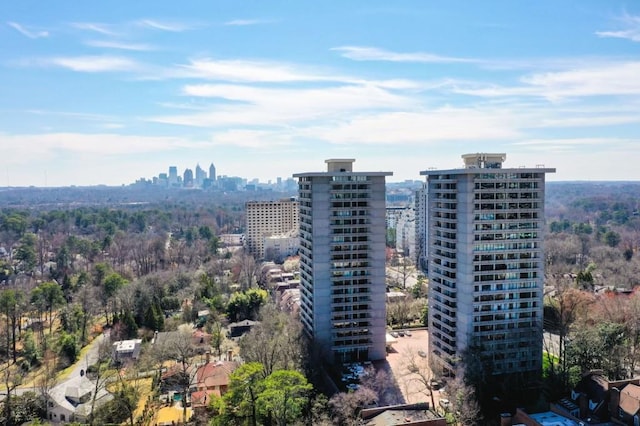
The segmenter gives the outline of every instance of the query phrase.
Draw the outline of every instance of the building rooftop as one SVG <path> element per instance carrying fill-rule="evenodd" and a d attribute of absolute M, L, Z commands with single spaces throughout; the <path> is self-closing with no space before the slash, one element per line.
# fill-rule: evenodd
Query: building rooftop
<path fill-rule="evenodd" d="M 353 163 L 356 159 L 329 159 L 324 161 L 327 165 L 327 172 L 311 172 L 294 174 L 293 177 L 305 177 L 334 175 L 343 173 L 348 174 L 367 176 L 389 176 L 393 175 L 393 172 L 353 172 Z"/>
<path fill-rule="evenodd" d="M 543 426 L 580 426 L 577 422 L 550 411 L 548 412 L 539 413 L 533 414 L 529 414 L 529 417 L 538 423 Z"/>

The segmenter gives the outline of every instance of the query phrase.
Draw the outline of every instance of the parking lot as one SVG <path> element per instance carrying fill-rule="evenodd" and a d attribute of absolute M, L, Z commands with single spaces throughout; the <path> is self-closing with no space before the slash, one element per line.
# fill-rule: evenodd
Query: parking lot
<path fill-rule="evenodd" d="M 391 344 L 391 350 L 387 354 L 387 363 L 391 373 L 395 379 L 406 403 L 429 402 L 431 405 L 430 388 L 430 382 L 434 378 L 429 368 L 428 357 L 428 330 L 411 330 L 411 336 L 399 336 L 395 338 L 396 343 Z M 434 399 L 437 407 L 440 399 L 440 390 L 434 390 Z"/>

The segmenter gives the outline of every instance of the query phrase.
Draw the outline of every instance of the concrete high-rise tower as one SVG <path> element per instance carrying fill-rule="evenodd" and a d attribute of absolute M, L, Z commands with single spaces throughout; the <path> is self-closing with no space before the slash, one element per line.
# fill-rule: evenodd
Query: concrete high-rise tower
<path fill-rule="evenodd" d="M 265 258 L 265 238 L 270 236 L 297 235 L 299 224 L 299 206 L 296 200 L 287 199 L 276 201 L 250 201 L 245 204 L 246 216 L 246 244 L 249 251 L 259 259 Z"/>
<path fill-rule="evenodd" d="M 299 183 L 300 228 L 301 318 L 305 330 L 327 361 L 338 363 L 350 361 L 384 359 L 386 355 L 385 260 L 385 177 L 393 174 L 389 172 L 352 172 L 353 159 L 326 159 L 327 171 L 294 174 Z"/>
<path fill-rule="evenodd" d="M 518 373 L 534 378 L 540 375 L 542 358 L 544 252 L 543 247 L 545 184 L 545 174 L 555 172 L 552 168 L 501 168 L 507 154 L 481 154 L 463 154 L 464 168 L 447 170 L 429 170 L 421 172 L 426 178 L 429 279 L 429 351 L 445 372 L 455 373 L 456 365 L 468 348 L 475 348 L 491 366 L 490 374 L 503 375 Z"/>

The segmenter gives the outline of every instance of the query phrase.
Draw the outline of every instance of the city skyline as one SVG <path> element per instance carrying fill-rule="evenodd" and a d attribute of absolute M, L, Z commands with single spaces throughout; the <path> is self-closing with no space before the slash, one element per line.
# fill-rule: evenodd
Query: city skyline
<path fill-rule="evenodd" d="M 0 66 L 2 78 L 0 147 L 3 153 L 0 186 L 122 185 L 157 175 L 166 164 L 191 169 L 203 158 L 213 158 L 220 175 L 241 176 L 263 182 L 290 177 L 299 170 L 314 170 L 326 158 L 356 158 L 359 170 L 391 170 L 394 182 L 420 179 L 421 170 L 456 168 L 458 152 L 508 152 L 510 165 L 533 167 L 541 165 L 558 169 L 549 180 L 640 180 L 638 141 L 640 137 L 640 3 L 617 0 L 605 2 L 594 0 L 520 2 L 402 1 L 391 4 L 379 1 L 274 2 L 123 2 L 91 4 L 65 1 L 48 3 L 30 1 L 1 3 L 0 45 L 4 54 Z"/>

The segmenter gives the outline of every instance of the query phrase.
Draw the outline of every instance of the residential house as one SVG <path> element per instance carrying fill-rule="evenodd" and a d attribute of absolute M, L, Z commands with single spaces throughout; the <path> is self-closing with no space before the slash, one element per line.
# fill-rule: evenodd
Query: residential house
<path fill-rule="evenodd" d="M 627 425 L 633 426 L 640 425 L 640 386 L 629 383 L 620 390 L 614 388 L 611 395 L 612 407 L 611 418 L 619 421 Z M 617 410 L 614 408 L 617 404 Z"/>
<path fill-rule="evenodd" d="M 256 325 L 260 322 L 249 320 L 248 319 L 241 321 L 228 324 L 229 332 L 229 337 L 233 338 L 234 337 L 239 337 L 248 332 Z"/>
<path fill-rule="evenodd" d="M 195 377 L 195 382 L 192 386 L 191 399 L 192 407 L 195 411 L 206 408 L 212 395 L 220 397 L 227 391 L 229 385 L 231 373 L 239 366 L 235 361 L 210 361 L 209 354 L 207 354 L 207 362 L 198 368 Z M 228 357 L 231 358 L 231 353 Z"/>
<path fill-rule="evenodd" d="M 92 406 L 95 392 L 96 394 L 94 410 L 114 398 L 106 389 L 100 388 L 96 391 L 96 384 L 84 375 L 77 376 L 57 385 L 49 390 L 48 407 L 48 416 L 50 421 L 54 423 L 67 423 L 76 422 L 85 423 L 92 412 Z"/>
<path fill-rule="evenodd" d="M 129 340 L 125 340 L 114 342 L 112 345 L 112 355 L 114 362 L 122 363 L 126 362 L 130 360 L 137 360 L 140 354 L 142 346 L 142 339 L 131 339 Z"/>

